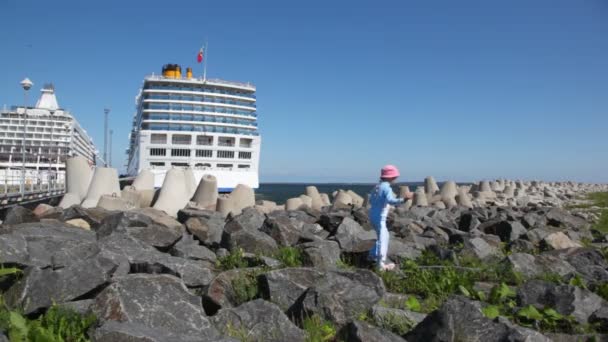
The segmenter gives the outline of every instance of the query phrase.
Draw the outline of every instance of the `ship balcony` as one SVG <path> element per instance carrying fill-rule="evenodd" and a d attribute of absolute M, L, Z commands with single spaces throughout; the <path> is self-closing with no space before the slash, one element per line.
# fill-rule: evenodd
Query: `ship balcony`
<path fill-rule="evenodd" d="M 250 120 L 244 120 L 221 117 L 201 115 L 177 114 L 153 113 L 145 113 L 143 119 L 144 121 L 155 120 L 169 121 L 182 122 L 198 122 L 209 123 L 230 124 L 246 126 L 251 126 L 256 127 L 258 126 L 257 122 Z"/>
<path fill-rule="evenodd" d="M 259 136 L 259 132 L 254 129 L 249 129 L 237 127 L 214 126 L 197 124 L 193 125 L 194 124 L 155 122 L 146 122 L 142 124 L 142 130 L 159 131 L 175 131 L 192 132 L 215 133 L 231 134 L 255 136 Z"/>

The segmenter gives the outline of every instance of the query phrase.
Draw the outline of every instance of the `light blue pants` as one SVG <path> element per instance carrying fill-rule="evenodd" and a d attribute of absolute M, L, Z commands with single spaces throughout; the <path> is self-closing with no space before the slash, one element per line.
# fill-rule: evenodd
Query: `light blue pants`
<path fill-rule="evenodd" d="M 377 238 L 375 246 L 370 250 L 369 254 L 369 258 L 376 261 L 376 264 L 378 267 L 386 263 L 387 256 L 389 244 L 389 233 L 386 224 L 386 216 L 377 220 L 372 220 L 371 222 L 377 234 Z"/>

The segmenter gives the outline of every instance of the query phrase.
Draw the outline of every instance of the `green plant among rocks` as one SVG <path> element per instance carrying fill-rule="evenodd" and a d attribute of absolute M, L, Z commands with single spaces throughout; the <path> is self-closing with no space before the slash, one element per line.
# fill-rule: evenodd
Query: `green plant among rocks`
<path fill-rule="evenodd" d="M 55 305 L 48 309 L 46 313 L 34 320 L 28 318 L 16 311 L 8 309 L 0 296 L 0 330 L 5 330 L 8 334 L 10 341 L 21 342 L 21 341 L 60 342 L 80 342 L 89 341 L 86 331 L 96 322 L 96 317 L 91 314 L 83 316 L 74 311 L 56 306 Z"/>
<path fill-rule="evenodd" d="M 282 247 L 275 252 L 274 257 L 281 262 L 284 266 L 289 267 L 301 267 L 303 263 L 302 256 L 300 249 L 293 247 Z"/>
<path fill-rule="evenodd" d="M 237 268 L 245 268 L 249 267 L 249 263 L 244 257 L 242 248 L 239 248 L 232 251 L 226 256 L 218 258 L 217 265 L 218 269 L 225 270 L 229 270 Z"/>
<path fill-rule="evenodd" d="M 325 342 L 334 341 L 336 338 L 336 334 L 337 332 L 335 326 L 330 322 L 323 319 L 317 315 L 313 315 L 305 318 L 302 322 L 302 327 L 307 335 L 306 342 Z"/>
<path fill-rule="evenodd" d="M 242 304 L 255 299 L 260 298 L 258 278 L 259 274 L 264 272 L 263 268 L 258 270 L 254 270 L 245 273 L 239 276 L 232 280 L 232 287 L 235 295 L 235 299 L 238 305 Z"/>

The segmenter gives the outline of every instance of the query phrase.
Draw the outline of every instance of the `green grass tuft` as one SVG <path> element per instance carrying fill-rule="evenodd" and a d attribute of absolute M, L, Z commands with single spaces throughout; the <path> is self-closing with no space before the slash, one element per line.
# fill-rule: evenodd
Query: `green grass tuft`
<path fill-rule="evenodd" d="M 307 335 L 306 342 L 324 342 L 333 341 L 335 338 L 337 333 L 336 329 L 332 323 L 323 319 L 317 315 L 313 315 L 305 318 L 302 323 L 303 329 Z"/>
<path fill-rule="evenodd" d="M 281 262 L 284 266 L 289 267 L 301 267 L 303 264 L 302 254 L 299 248 L 292 247 L 281 247 L 275 252 L 274 257 Z"/>

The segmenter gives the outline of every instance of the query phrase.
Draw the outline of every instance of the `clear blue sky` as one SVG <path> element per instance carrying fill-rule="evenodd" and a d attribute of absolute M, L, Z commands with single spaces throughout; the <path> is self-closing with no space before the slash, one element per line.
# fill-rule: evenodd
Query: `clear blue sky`
<path fill-rule="evenodd" d="M 206 37 L 209 41 L 208 76 L 257 84 L 259 120 L 262 138 L 261 181 L 375 181 L 380 167 L 389 162 L 401 167 L 404 181 L 421 181 L 426 175 L 463 181 L 497 177 L 608 182 L 608 0 L 422 1 L 130 1 L 57 1 L 1 0 L 0 9 L 0 105 L 21 104 L 23 96 L 19 83 L 26 76 L 33 80 L 36 98 L 42 83 L 53 81 L 61 105 L 73 112 L 103 150 L 103 106 L 111 107 L 111 127 L 114 131 L 113 165 L 123 165 L 135 97 L 145 75 L 159 72 L 164 63 L 178 63 L 201 72 L 195 56 Z"/>

